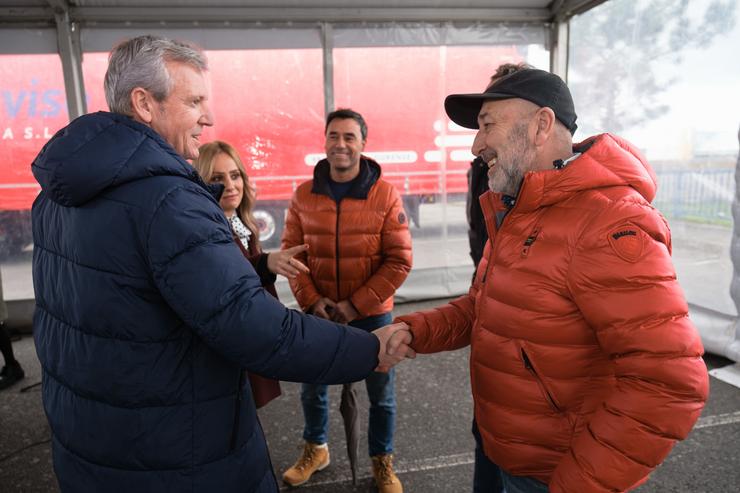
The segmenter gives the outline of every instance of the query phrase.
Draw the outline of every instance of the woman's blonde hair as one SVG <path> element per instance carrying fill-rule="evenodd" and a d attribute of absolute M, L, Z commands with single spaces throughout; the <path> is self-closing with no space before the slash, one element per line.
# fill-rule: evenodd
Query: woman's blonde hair
<path fill-rule="evenodd" d="M 223 141 L 216 140 L 203 145 L 199 149 L 199 157 L 193 161 L 193 165 L 205 182 L 210 182 L 213 174 L 213 167 L 216 157 L 221 154 L 227 154 L 235 163 L 243 181 L 243 196 L 241 201 L 235 211 L 238 216 L 254 236 L 256 244 L 259 247 L 259 231 L 256 220 L 253 215 L 253 211 L 256 199 L 255 190 L 251 184 L 247 175 L 243 164 L 236 149 L 231 145 Z"/>

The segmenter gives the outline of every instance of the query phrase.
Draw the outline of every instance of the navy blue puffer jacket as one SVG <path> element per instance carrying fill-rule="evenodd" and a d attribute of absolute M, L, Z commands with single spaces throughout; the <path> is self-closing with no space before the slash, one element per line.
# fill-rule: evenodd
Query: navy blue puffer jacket
<path fill-rule="evenodd" d="M 52 429 L 55 472 L 63 492 L 276 492 L 277 486 L 247 381 L 240 380 L 241 368 L 278 380 L 331 383 L 361 380 L 377 365 L 378 341 L 373 335 L 287 309 L 260 287 L 260 279 L 238 249 L 220 207 L 196 172 L 155 131 L 124 116 L 99 112 L 79 118 L 54 136 L 33 163 L 33 173 L 43 188 L 33 207 L 35 315 L 34 330 L 37 352 L 43 368 L 43 404 Z"/>

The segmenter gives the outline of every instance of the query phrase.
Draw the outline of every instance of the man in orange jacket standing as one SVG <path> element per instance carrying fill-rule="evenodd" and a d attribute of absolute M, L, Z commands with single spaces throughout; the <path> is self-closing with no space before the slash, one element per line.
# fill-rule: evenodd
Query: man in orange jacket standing
<path fill-rule="evenodd" d="M 296 256 L 310 268 L 310 274 L 300 274 L 289 282 L 300 307 L 307 313 L 366 330 L 372 330 L 390 324 L 393 295 L 407 277 L 412 265 L 411 237 L 399 193 L 391 184 L 381 179 L 381 168 L 374 160 L 362 155 L 367 137 L 367 126 L 361 114 L 348 109 L 340 109 L 327 115 L 325 131 L 325 148 L 327 157 L 315 165 L 314 178 L 298 186 L 288 211 L 282 243 L 284 249 L 303 244 L 309 244 L 309 253 Z M 368 442 L 375 480 L 380 493 L 402 493 L 402 485 L 391 467 L 395 414 L 394 370 L 373 373 L 366 379 L 370 408 Z M 328 437 L 328 398 L 326 385 L 305 384 L 302 388 L 301 398 L 305 422 L 303 437 L 306 442 L 303 453 L 294 466 L 284 473 L 283 480 L 292 487 L 307 482 L 313 473 L 329 464 Z"/>
<path fill-rule="evenodd" d="M 641 153 L 625 140 L 610 134 L 597 135 L 574 145 L 571 138 L 576 129 L 576 115 L 570 91 L 560 78 L 542 70 L 524 69 L 498 79 L 481 94 L 455 94 L 445 100 L 446 113 L 457 125 L 479 130 L 471 150 L 488 164 L 489 191 L 480 198 L 490 238 L 468 294 L 433 310 L 399 317 L 396 329 L 411 329 L 395 333 L 390 345 L 403 341 L 422 354 L 470 346 L 471 385 L 474 398 L 474 433 L 484 453 L 477 457 L 476 468 L 499 469 L 506 493 L 618 492 L 636 487 L 665 458 L 677 440 L 685 438 L 700 414 L 708 394 L 708 379 L 700 337 L 688 317 L 688 308 L 672 265 L 670 231 L 664 218 L 650 204 L 656 193 L 656 175 Z M 476 485 L 477 491 L 488 491 L 485 485 Z"/>

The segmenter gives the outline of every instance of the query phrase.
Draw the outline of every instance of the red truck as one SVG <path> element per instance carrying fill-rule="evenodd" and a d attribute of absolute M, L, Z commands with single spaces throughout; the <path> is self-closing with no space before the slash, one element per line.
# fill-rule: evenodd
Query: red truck
<path fill-rule="evenodd" d="M 443 110 L 443 99 L 448 93 L 481 91 L 498 64 L 526 60 L 526 46 L 505 45 L 501 46 L 450 46 L 334 48 L 334 107 L 349 107 L 363 114 L 370 128 L 365 152 L 381 163 L 385 178 L 394 183 L 403 196 L 412 220 L 418 203 L 467 192 L 466 173 L 471 159 L 470 148 L 474 133 L 450 123 Z M 282 231 L 285 209 L 297 185 L 311 177 L 314 164 L 323 157 L 324 103 L 321 49 L 208 50 L 215 127 L 207 130 L 202 140 L 222 139 L 238 148 L 258 192 L 257 216 L 266 246 L 277 245 Z M 1 55 L 0 60 L 0 230 L 0 255 L 30 244 L 29 209 L 39 190 L 29 165 L 44 143 L 68 121 L 61 65 L 56 55 Z M 102 88 L 107 62 L 107 53 L 84 53 L 83 72 L 89 111 L 107 110 Z"/>

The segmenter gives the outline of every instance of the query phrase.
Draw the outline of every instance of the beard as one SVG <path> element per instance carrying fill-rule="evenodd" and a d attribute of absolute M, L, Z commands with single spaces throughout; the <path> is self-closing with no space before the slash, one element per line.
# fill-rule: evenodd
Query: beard
<path fill-rule="evenodd" d="M 494 192 L 512 196 L 516 196 L 523 181 L 524 173 L 530 169 L 534 158 L 534 148 L 529 144 L 527 132 L 528 123 L 523 122 L 516 125 L 508 134 L 505 148 L 497 151 L 497 161 L 495 166 L 489 174 L 489 188 Z"/>

